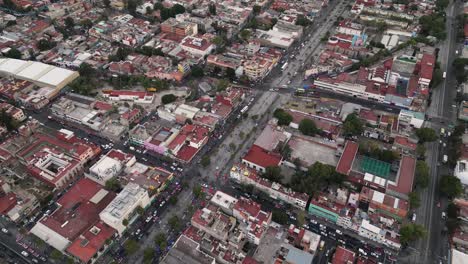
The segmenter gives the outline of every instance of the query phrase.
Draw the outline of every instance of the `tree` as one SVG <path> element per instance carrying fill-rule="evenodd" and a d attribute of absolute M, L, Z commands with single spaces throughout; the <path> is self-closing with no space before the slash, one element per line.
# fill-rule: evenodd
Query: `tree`
<path fill-rule="evenodd" d="M 297 215 L 297 222 L 300 227 L 302 227 L 306 222 L 304 210 L 303 212 L 302 210 L 298 212 Z"/>
<path fill-rule="evenodd" d="M 203 195 L 203 191 L 202 187 L 198 184 L 196 184 L 192 189 L 192 191 L 195 197 L 198 198 L 202 197 Z"/>
<path fill-rule="evenodd" d="M 230 150 L 233 151 L 236 149 L 237 145 L 235 143 L 231 142 L 229 145 Z"/>
<path fill-rule="evenodd" d="M 5 53 L 5 56 L 9 58 L 17 59 L 21 59 L 22 55 L 22 54 L 19 50 L 14 47 L 11 47 L 9 51 Z"/>
<path fill-rule="evenodd" d="M 261 6 L 257 5 L 254 5 L 253 7 L 253 11 L 254 15 L 258 15 L 261 11 Z"/>
<path fill-rule="evenodd" d="M 143 259 L 143 263 L 147 264 L 151 263 L 151 262 L 154 257 L 154 250 L 150 247 L 149 247 L 145 249 L 143 253 L 144 258 Z"/>
<path fill-rule="evenodd" d="M 86 29 L 90 29 L 93 25 L 93 22 L 89 19 L 84 19 L 82 20 L 81 20 L 79 24 L 81 24 L 79 25 Z"/>
<path fill-rule="evenodd" d="M 296 25 L 304 26 L 308 26 L 310 24 L 310 20 L 309 20 L 303 15 L 298 15 L 296 22 Z"/>
<path fill-rule="evenodd" d="M 55 249 L 51 252 L 51 254 L 50 255 L 53 260 L 58 260 L 62 259 L 63 255 L 59 250 Z"/>
<path fill-rule="evenodd" d="M 277 120 L 278 118 L 278 125 L 281 126 L 287 126 L 292 122 L 293 118 L 291 115 L 282 109 L 281 108 L 277 108 L 274 112 L 273 115 Z"/>
<path fill-rule="evenodd" d="M 8 132 L 16 129 L 18 127 L 18 123 L 12 118 L 10 114 L 7 113 L 5 109 L 2 109 L 0 112 L 0 124 L 6 127 Z"/>
<path fill-rule="evenodd" d="M 201 165 L 206 168 L 210 163 L 211 161 L 210 162 L 210 157 L 207 155 L 206 155 L 202 157 L 201 161 Z"/>
<path fill-rule="evenodd" d="M 414 191 L 408 194 L 409 198 L 410 207 L 413 209 L 418 208 L 420 205 L 420 198 L 419 193 L 418 193 Z"/>
<path fill-rule="evenodd" d="M 217 15 L 216 14 L 216 5 L 213 3 L 212 2 L 209 6 L 209 13 L 213 16 Z"/>
<path fill-rule="evenodd" d="M 421 238 L 425 237 L 427 232 L 422 225 L 414 224 L 405 224 L 407 225 L 403 225 L 400 229 L 400 242 L 406 246 L 409 242 L 417 240 Z"/>
<path fill-rule="evenodd" d="M 175 15 L 185 13 L 186 10 L 185 9 L 182 5 L 178 4 L 174 4 L 176 5 L 173 5 L 171 9 L 172 9 L 172 10 Z"/>
<path fill-rule="evenodd" d="M 421 128 L 416 130 L 416 135 L 421 143 L 430 142 L 434 141 L 438 138 L 436 133 L 434 129 L 425 127 L 426 128 Z"/>
<path fill-rule="evenodd" d="M 69 16 L 65 18 L 64 23 L 67 29 L 72 29 L 75 25 L 74 19 L 70 16 Z"/>
<path fill-rule="evenodd" d="M 82 63 L 79 68 L 78 71 L 80 75 L 81 76 L 86 78 L 90 78 L 96 75 L 96 71 L 90 64 L 86 63 Z"/>
<path fill-rule="evenodd" d="M 217 91 L 222 91 L 226 90 L 229 85 L 230 84 L 228 80 L 224 79 L 220 79 L 217 83 L 216 87 Z"/>
<path fill-rule="evenodd" d="M 142 215 L 143 215 L 145 211 L 144 208 L 140 207 L 142 206 L 137 206 L 135 210 L 137 214 L 141 216 Z"/>
<path fill-rule="evenodd" d="M 106 8 L 109 8 L 111 3 L 111 1 L 109 0 L 103 0 L 103 3 Z"/>
<path fill-rule="evenodd" d="M 449 175 L 445 175 L 443 176 L 442 176 L 439 184 L 440 192 L 450 198 L 453 198 L 459 196 L 463 191 L 463 187 L 460 181 L 460 179 L 454 176 Z"/>
<path fill-rule="evenodd" d="M 262 177 L 274 182 L 281 182 L 282 177 L 281 172 L 281 168 L 278 166 L 267 166 L 265 172 L 261 174 Z"/>
<path fill-rule="evenodd" d="M 215 36 L 212 40 L 212 41 L 217 47 L 221 47 L 225 45 L 226 41 L 225 40 L 222 36 Z"/>
<path fill-rule="evenodd" d="M 251 31 L 247 29 L 243 29 L 240 33 L 240 36 L 243 40 L 248 41 L 248 39 L 249 39 L 251 35 Z"/>
<path fill-rule="evenodd" d="M 240 139 L 244 139 L 245 135 L 246 134 L 242 131 L 239 132 L 239 137 Z"/>
<path fill-rule="evenodd" d="M 168 202 L 172 205 L 173 205 L 177 204 L 178 200 L 177 196 L 174 195 L 170 197 Z"/>
<path fill-rule="evenodd" d="M 161 100 L 163 104 L 168 104 L 173 102 L 178 98 L 173 94 L 167 94 L 163 96 L 162 96 Z"/>
<path fill-rule="evenodd" d="M 272 220 L 277 223 L 281 225 L 283 225 L 287 224 L 288 220 L 288 216 L 284 210 L 282 210 L 274 209 L 272 213 Z"/>
<path fill-rule="evenodd" d="M 451 202 L 450 202 L 447 207 L 447 217 L 450 218 L 454 219 L 458 218 L 459 211 L 460 209 L 455 203 Z"/>
<path fill-rule="evenodd" d="M 314 121 L 310 119 L 306 118 L 300 121 L 299 128 L 298 128 L 301 133 L 308 136 L 314 136 L 321 131 L 316 127 L 316 126 Z"/>
<path fill-rule="evenodd" d="M 119 191 L 123 188 L 122 187 L 120 183 L 117 178 L 118 177 L 112 177 L 112 178 L 106 181 L 105 184 L 106 189 L 116 192 L 121 192 Z"/>
<path fill-rule="evenodd" d="M 179 216 L 173 215 L 168 221 L 168 223 L 171 228 L 171 229 L 176 230 L 180 229 L 181 225 L 180 221 L 178 217 Z"/>
<path fill-rule="evenodd" d="M 231 68 L 227 68 L 225 72 L 225 74 L 226 78 L 227 78 L 231 81 L 232 81 L 236 78 L 236 74 L 234 69 Z"/>
<path fill-rule="evenodd" d="M 282 143 L 278 145 L 278 148 L 280 153 L 283 158 L 288 159 L 291 157 L 292 150 L 290 146 L 286 143 L 284 143 L 280 142 Z"/>
<path fill-rule="evenodd" d="M 423 144 L 418 144 L 416 148 L 416 153 L 418 157 L 425 157 L 426 149 L 425 145 Z"/>
<path fill-rule="evenodd" d="M 163 233 L 159 233 L 155 236 L 154 240 L 157 245 L 162 249 L 166 248 L 167 244 L 167 239 L 165 234 Z"/>
<path fill-rule="evenodd" d="M 124 226 L 128 226 L 129 222 L 129 220 L 128 219 L 124 219 L 122 222 L 122 223 Z"/>
<path fill-rule="evenodd" d="M 124 244 L 124 248 L 127 255 L 131 255 L 135 254 L 138 250 L 139 249 L 139 245 L 136 241 L 132 239 L 128 239 Z"/>
<path fill-rule="evenodd" d="M 358 136 L 362 134 L 364 130 L 364 125 L 363 123 L 359 118 L 356 113 L 352 113 L 347 116 L 343 124 L 343 131 L 345 135 L 350 136 Z"/>
<path fill-rule="evenodd" d="M 200 78 L 204 76 L 204 72 L 202 68 L 200 66 L 196 65 L 194 65 L 193 67 L 192 65 L 191 71 L 191 75 L 196 78 Z"/>
<path fill-rule="evenodd" d="M 50 41 L 46 39 L 40 39 L 37 44 L 37 48 L 41 51 L 49 50 L 55 47 L 56 45 L 56 43 L 52 41 Z"/>
<path fill-rule="evenodd" d="M 416 186 L 423 188 L 426 188 L 429 184 L 430 177 L 429 179 L 430 174 L 430 170 L 428 165 L 423 161 L 417 161 L 416 165 L 416 169 L 415 173 L 416 179 L 415 178 L 416 184 Z"/>

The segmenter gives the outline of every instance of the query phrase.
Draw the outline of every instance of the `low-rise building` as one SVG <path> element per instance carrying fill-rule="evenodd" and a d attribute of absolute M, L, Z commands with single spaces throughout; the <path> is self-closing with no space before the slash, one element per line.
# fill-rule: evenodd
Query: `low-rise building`
<path fill-rule="evenodd" d="M 99 215 L 100 219 L 105 223 L 113 228 L 117 231 L 120 236 L 126 229 L 129 223 L 131 223 L 136 215 L 137 215 L 135 211 L 137 207 L 146 208 L 150 203 L 150 198 L 147 191 L 142 187 L 137 184 L 133 183 L 128 183 L 123 189 L 109 204 Z M 127 225 L 123 223 L 127 221 Z"/>
<path fill-rule="evenodd" d="M 107 154 L 103 156 L 89 169 L 89 173 L 84 174 L 86 177 L 104 186 L 106 182 L 112 178 L 118 176 L 126 168 L 131 166 L 136 163 L 136 159 L 134 155 L 125 153 L 119 150 L 111 149 Z"/>
<path fill-rule="evenodd" d="M 247 153 L 242 159 L 242 163 L 246 165 L 250 168 L 252 168 L 260 172 L 265 172 L 267 167 L 278 166 L 282 164 L 282 159 L 281 155 L 275 152 L 270 152 L 256 145 L 252 145 L 252 146 Z"/>
<path fill-rule="evenodd" d="M 115 90 L 107 90 L 103 91 L 103 93 L 104 98 L 106 98 L 112 101 L 128 101 L 136 103 L 148 104 L 153 103 L 154 99 L 154 94 L 149 92 L 139 91 L 135 91 Z"/>
<path fill-rule="evenodd" d="M 177 240 L 163 259 L 161 263 L 164 264 L 188 263 L 193 264 L 215 264 L 216 262 L 215 258 L 205 253 L 201 249 L 201 245 L 197 242 L 182 234 Z"/>
<path fill-rule="evenodd" d="M 344 247 L 340 246 L 338 246 L 336 250 L 334 256 L 333 254 L 332 264 L 350 264 L 354 263 L 356 257 L 356 253 Z"/>
<path fill-rule="evenodd" d="M 230 173 L 230 177 L 234 180 L 241 183 L 246 184 L 250 184 L 263 191 L 270 195 L 270 197 L 280 200 L 299 208 L 305 210 L 309 197 L 307 194 L 295 192 L 277 183 L 273 183 L 269 181 L 258 176 L 258 172 L 242 164 L 235 164 L 231 169 Z"/>
<path fill-rule="evenodd" d="M 93 226 L 99 222 L 99 213 L 114 199 L 115 194 L 106 190 L 100 185 L 88 179 L 84 178 L 79 181 L 57 201 L 58 208 L 49 215 L 46 215 L 37 222 L 35 226 L 31 229 L 31 233 L 40 238 L 48 244 L 58 250 L 63 252 L 72 244 L 75 239 L 79 239 L 82 234 L 87 232 Z M 109 231 L 106 235 L 104 241 L 112 236 L 113 232 Z"/>
<path fill-rule="evenodd" d="M 213 44 L 209 41 L 203 38 L 195 37 L 191 36 L 187 36 L 181 41 L 180 46 L 182 49 L 196 56 L 204 57 L 205 56 L 209 55 L 215 49 L 215 45 Z"/>
<path fill-rule="evenodd" d="M 4 111 L 6 115 L 10 116 L 12 119 L 18 122 L 24 121 L 26 118 L 25 114 L 24 113 L 21 109 L 14 106 L 10 104 L 6 103 L 0 103 L 0 112 Z"/>

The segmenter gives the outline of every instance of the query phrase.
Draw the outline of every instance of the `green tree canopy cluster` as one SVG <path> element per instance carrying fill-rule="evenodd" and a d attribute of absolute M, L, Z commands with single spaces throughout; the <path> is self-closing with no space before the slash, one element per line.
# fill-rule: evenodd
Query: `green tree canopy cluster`
<path fill-rule="evenodd" d="M 317 191 L 321 190 L 333 184 L 341 184 L 345 180 L 346 176 L 335 171 L 335 167 L 329 165 L 316 162 L 305 172 L 300 171 L 296 172 L 290 183 L 291 188 L 295 191 L 305 193 L 312 195 Z"/>
<path fill-rule="evenodd" d="M 405 245 L 412 241 L 415 241 L 426 236 L 427 232 L 422 225 L 416 224 L 405 224 L 407 225 L 403 225 L 400 229 L 400 242 Z"/>
<path fill-rule="evenodd" d="M 305 118 L 300 121 L 298 129 L 302 132 L 301 133 L 308 136 L 314 136 L 322 131 L 318 128 L 313 120 Z"/>
<path fill-rule="evenodd" d="M 163 96 L 162 96 L 161 100 L 163 104 L 168 104 L 173 102 L 176 101 L 177 97 L 173 94 L 167 94 Z"/>
<path fill-rule="evenodd" d="M 382 149 L 381 150 L 380 145 L 375 143 L 376 142 L 368 141 L 361 141 L 359 144 L 359 153 L 366 156 L 379 160 L 389 163 L 393 162 L 399 158 L 399 156 L 398 152 L 390 150 Z"/>
<path fill-rule="evenodd" d="M 362 134 L 364 130 L 364 124 L 359 118 L 356 113 L 350 113 L 346 118 L 343 124 L 343 133 L 347 136 L 358 136 Z"/>
<path fill-rule="evenodd" d="M 430 169 L 426 162 L 420 160 L 416 162 L 415 178 L 416 176 L 415 181 L 417 187 L 425 188 L 429 185 L 430 175 Z"/>
<path fill-rule="evenodd" d="M 173 19 L 176 15 L 180 14 L 185 13 L 186 10 L 185 9 L 182 5 L 178 4 L 176 4 L 169 8 L 164 7 L 161 2 L 156 2 L 154 5 L 154 10 L 160 10 L 161 20 L 164 21 L 172 17 Z"/>
<path fill-rule="evenodd" d="M 267 166 L 265 172 L 261 174 L 262 177 L 267 179 L 271 181 L 280 183 L 282 179 L 281 170 L 282 169 L 278 166 Z"/>
<path fill-rule="evenodd" d="M 434 13 L 420 17 L 419 22 L 419 23 L 421 27 L 420 34 L 424 36 L 433 36 L 440 40 L 444 40 L 446 37 L 445 21 L 445 17 L 440 13 Z"/>
<path fill-rule="evenodd" d="M 417 129 L 415 133 L 421 143 L 430 142 L 436 141 L 438 137 L 437 134 L 434 129 L 425 127 L 426 128 L 421 128 Z"/>
<path fill-rule="evenodd" d="M 445 175 L 441 177 L 439 185 L 440 191 L 443 194 L 450 198 L 454 198 L 460 195 L 463 191 L 463 187 L 460 181 L 460 179 L 454 176 L 450 175 Z"/>
<path fill-rule="evenodd" d="M 288 113 L 282 109 L 280 108 L 278 108 L 274 111 L 273 116 L 278 119 L 278 125 L 281 126 L 287 126 L 293 121 L 293 117 Z"/>

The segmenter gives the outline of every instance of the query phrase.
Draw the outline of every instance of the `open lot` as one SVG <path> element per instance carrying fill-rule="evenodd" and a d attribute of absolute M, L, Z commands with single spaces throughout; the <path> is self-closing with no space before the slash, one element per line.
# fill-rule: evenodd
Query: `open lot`
<path fill-rule="evenodd" d="M 339 158 L 335 155 L 337 149 L 336 145 L 332 145 L 333 143 L 326 144 L 321 142 L 320 143 L 318 138 L 317 141 L 297 136 L 294 136 L 290 139 L 289 144 L 292 150 L 291 156 L 293 160 L 294 159 L 299 158 L 301 161 L 303 166 L 307 167 L 312 165 L 316 162 L 320 162 L 326 164 L 334 166 L 338 163 Z"/>

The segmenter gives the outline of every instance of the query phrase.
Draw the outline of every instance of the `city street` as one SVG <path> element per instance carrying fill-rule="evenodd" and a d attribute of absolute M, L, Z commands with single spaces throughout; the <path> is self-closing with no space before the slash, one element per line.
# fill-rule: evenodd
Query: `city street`
<path fill-rule="evenodd" d="M 431 168 L 431 175 L 429 187 L 421 192 L 421 205 L 416 211 L 417 217 L 417 223 L 425 226 L 428 231 L 426 238 L 418 241 L 414 248 L 409 249 L 411 257 L 403 260 L 407 263 L 447 263 L 449 250 L 448 238 L 443 232 L 445 222 L 441 216 L 447 205 L 447 200 L 439 195 L 438 184 L 441 176 L 448 173 L 446 166 L 440 166 L 442 157 L 445 153 L 438 140 L 432 143 L 428 143 L 426 159 Z M 446 12 L 446 18 L 447 40 L 441 43 L 438 59 L 442 69 L 447 75 L 440 86 L 433 89 L 433 102 L 429 108 L 428 114 L 432 117 L 436 117 L 437 122 L 427 122 L 428 126 L 439 132 L 442 127 L 447 129 L 448 124 L 453 123 L 456 118 L 456 111 L 451 107 L 456 94 L 456 82 L 453 73 L 452 65 L 453 61 L 456 57 L 456 28 L 452 25 L 455 21 L 456 17 L 462 9 L 460 3 L 456 1 L 450 4 Z M 436 205 L 440 201 L 440 208 Z"/>

